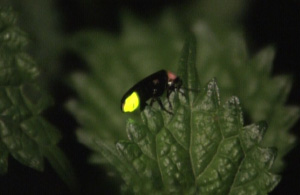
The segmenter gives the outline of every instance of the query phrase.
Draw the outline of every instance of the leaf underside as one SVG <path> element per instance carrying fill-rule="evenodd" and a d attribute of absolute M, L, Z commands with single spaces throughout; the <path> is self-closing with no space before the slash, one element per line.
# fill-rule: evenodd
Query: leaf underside
<path fill-rule="evenodd" d="M 48 122 L 40 115 L 48 106 L 52 104 L 52 99 L 48 94 L 39 87 L 38 82 L 39 71 L 37 66 L 33 60 L 25 53 L 25 47 L 28 41 L 25 33 L 16 26 L 16 14 L 9 8 L 1 8 L 0 11 L 0 173 L 3 174 L 7 172 L 8 166 L 8 155 L 10 155 L 23 164 L 41 172 L 44 168 L 44 157 L 48 159 L 50 163 L 64 181 L 70 185 L 74 185 L 74 177 L 68 161 L 57 145 L 61 137 L 59 131 Z"/>

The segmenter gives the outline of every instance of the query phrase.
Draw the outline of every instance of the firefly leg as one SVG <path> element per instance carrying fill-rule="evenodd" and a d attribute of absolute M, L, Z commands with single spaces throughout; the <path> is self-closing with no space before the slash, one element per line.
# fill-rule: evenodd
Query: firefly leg
<path fill-rule="evenodd" d="M 172 91 L 173 90 L 167 90 L 167 99 L 169 104 L 169 108 L 172 110 L 173 110 L 172 105 L 170 101 L 169 97 Z"/>
<path fill-rule="evenodd" d="M 173 113 L 167 110 L 163 105 L 161 100 L 159 100 L 161 99 L 157 97 L 153 97 L 150 102 L 150 106 L 152 106 L 155 101 L 157 101 L 161 109 L 168 113 L 169 114 L 173 115 Z"/>
<path fill-rule="evenodd" d="M 168 114 L 173 115 L 173 113 L 167 110 L 163 105 L 161 100 L 159 99 L 161 98 L 156 98 L 156 100 L 160 106 L 162 110 L 163 110 L 168 113 Z"/>

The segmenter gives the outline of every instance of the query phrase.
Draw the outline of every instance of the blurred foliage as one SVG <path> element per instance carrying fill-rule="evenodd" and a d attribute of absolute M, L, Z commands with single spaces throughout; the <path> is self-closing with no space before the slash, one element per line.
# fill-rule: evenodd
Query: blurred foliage
<path fill-rule="evenodd" d="M 249 0 L 226 0 L 228 1 L 220 0 L 201 0 L 199 1 L 191 1 L 191 3 L 186 5 L 183 11 L 181 7 L 176 10 L 179 15 L 179 19 L 183 21 L 184 24 L 187 24 L 188 27 L 192 26 L 201 19 L 209 23 L 211 28 L 213 28 L 215 32 L 220 32 L 221 35 L 226 31 L 230 31 L 235 28 L 240 28 L 242 24 L 243 17 L 246 12 L 250 2 Z"/>
<path fill-rule="evenodd" d="M 25 47 L 28 41 L 25 33 L 16 26 L 17 18 L 15 13 L 9 8 L 1 8 L 0 13 L 0 78 L 0 84 L 1 88 L 0 93 L 0 108 L 1 112 L 0 121 L 0 170 L 1 174 L 7 173 L 8 163 L 8 156 L 9 154 L 21 163 L 42 172 L 44 168 L 44 156 L 65 182 L 74 187 L 74 176 L 69 162 L 57 145 L 61 137 L 60 132 L 52 125 L 43 118 L 41 114 L 47 107 L 53 103 L 51 97 L 38 85 L 39 70 L 36 64 L 29 55 L 25 53 Z"/>
<path fill-rule="evenodd" d="M 167 193 L 184 194 L 234 194 L 245 193 L 264 194 L 273 190 L 280 180 L 279 176 L 270 173 L 269 171 L 275 159 L 276 153 L 275 148 L 263 148 L 259 147 L 267 126 L 265 122 L 255 124 L 243 127 L 243 118 L 238 98 L 232 97 L 221 107 L 218 87 L 216 81 L 212 79 L 201 92 L 186 91 L 182 93 L 173 93 L 170 97 L 174 115 L 169 114 L 163 111 L 157 106 L 156 108 L 148 107 L 141 113 L 142 123 L 130 118 L 127 123 L 127 135 L 130 140 L 122 140 L 117 142 L 115 150 L 109 140 L 99 133 L 89 127 L 78 132 L 79 140 L 96 151 L 94 159 L 111 164 L 126 182 L 122 187 L 123 192 L 139 194 L 163 194 Z M 199 82 L 196 69 L 196 43 L 194 38 L 189 38 L 184 46 L 179 63 L 178 75 L 183 81 L 184 88 L 199 89 Z M 70 102 L 69 107 L 79 115 L 90 110 L 79 111 L 74 108 L 74 104 Z M 168 107 L 168 101 L 164 99 L 165 107 Z"/>
<path fill-rule="evenodd" d="M 57 12 L 54 1 L 46 0 L 33 1 L 31 0 L 2 0 L 1 5 L 4 6 L 4 5 L 13 7 L 15 11 L 19 16 L 18 25 L 29 34 L 27 36 L 30 42 L 31 43 L 27 46 L 27 50 L 35 59 L 39 67 L 42 80 L 42 84 L 48 84 L 59 77 L 61 72 L 61 68 L 59 58 L 63 49 L 64 44 L 63 39 L 62 28 L 62 21 Z"/>

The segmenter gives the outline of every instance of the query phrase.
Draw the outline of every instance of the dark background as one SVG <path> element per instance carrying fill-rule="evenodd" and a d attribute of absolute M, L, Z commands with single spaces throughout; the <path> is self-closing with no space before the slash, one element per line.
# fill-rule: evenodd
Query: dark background
<path fill-rule="evenodd" d="M 282 74 L 292 74 L 294 77 L 294 84 L 286 105 L 295 105 L 300 106 L 300 78 L 299 80 L 300 72 L 298 67 L 300 63 L 300 4 L 298 1 L 286 0 L 254 0 L 241 21 L 248 39 L 248 46 L 251 52 L 254 53 L 264 46 L 271 44 L 275 45 L 277 49 L 273 70 L 273 75 Z M 125 2 L 113 1 L 98 1 L 88 0 L 84 1 L 78 0 L 66 0 L 62 1 L 56 1 L 55 5 L 59 12 L 62 19 L 62 26 L 64 33 L 73 33 L 82 29 L 91 28 L 96 28 L 110 32 L 118 33 L 120 29 L 120 16 L 119 14 L 121 9 L 129 9 L 140 17 L 147 19 L 159 14 L 162 9 L 169 6 L 182 6 L 185 2 L 179 0 L 173 1 L 169 0 L 161 1 L 129 1 Z M 90 151 L 78 143 L 74 134 L 75 129 L 78 125 L 72 116 L 64 110 L 64 103 L 71 97 L 76 95 L 71 89 L 59 80 L 56 80 L 50 87 L 55 100 L 56 104 L 45 112 L 45 117 L 60 129 L 63 134 L 63 139 L 59 145 L 67 155 L 72 163 L 79 179 L 81 194 L 118 194 L 118 187 L 112 179 L 106 175 L 104 170 L 85 163 Z M 67 188 L 47 162 L 45 162 L 45 171 L 41 173 L 20 164 L 10 157 L 8 173 L 0 178 L 0 194 L 70 194 Z M 300 147 L 299 144 L 286 156 L 286 167 L 282 175 L 282 181 L 271 194 L 300 194 Z M 73 64 L 79 64 L 80 59 L 74 55 L 66 52 L 60 59 L 61 63 L 65 65 L 61 69 L 66 75 L 75 69 L 84 69 L 84 61 L 80 65 L 74 68 Z M 300 138 L 300 123 L 298 121 L 291 132 Z"/>

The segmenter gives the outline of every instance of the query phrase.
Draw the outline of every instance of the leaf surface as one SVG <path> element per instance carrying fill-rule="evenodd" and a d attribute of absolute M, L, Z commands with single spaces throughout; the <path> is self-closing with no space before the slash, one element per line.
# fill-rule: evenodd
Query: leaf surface
<path fill-rule="evenodd" d="M 211 79 L 204 88 L 200 88 L 195 64 L 196 56 L 195 38 L 191 36 L 185 42 L 179 62 L 179 74 L 182 78 L 185 87 L 199 87 L 200 91 L 191 91 L 184 89 L 180 92 L 173 92 L 170 97 L 174 115 L 167 114 L 157 106 L 151 107 L 147 106 L 141 114 L 141 119 L 129 119 L 127 123 L 127 135 L 129 140 L 124 139 L 117 142 L 115 150 L 106 146 L 105 141 L 98 136 L 90 137 L 88 132 L 84 134 L 87 139 L 83 139 L 82 134 L 78 136 L 80 140 L 101 154 L 106 160 L 105 162 L 110 164 L 114 167 L 125 182 L 122 188 L 125 192 L 132 192 L 137 194 L 146 193 L 164 194 L 164 193 L 187 194 L 234 194 L 247 193 L 265 194 L 273 190 L 280 180 L 279 176 L 269 172 L 276 157 L 276 150 L 272 148 L 262 148 L 260 144 L 267 127 L 265 122 L 244 126 L 242 113 L 238 97 L 231 97 L 225 104 L 221 104 L 220 95 L 216 79 Z M 165 107 L 168 107 L 168 101 L 164 99 Z M 93 143 L 97 143 L 98 147 Z"/>
<path fill-rule="evenodd" d="M 122 128 L 126 117 L 120 111 L 120 97 L 132 86 L 138 81 L 152 73 L 163 68 L 174 72 L 183 77 L 184 72 L 174 70 L 174 66 L 184 56 L 190 55 L 189 51 L 179 54 L 182 47 L 183 34 L 180 23 L 176 20 L 173 12 L 169 10 L 164 13 L 158 21 L 146 24 L 127 13 L 123 14 L 124 18 L 121 36 L 113 36 L 106 33 L 96 31 L 82 32 L 73 37 L 70 45 L 85 61 L 91 71 L 87 74 L 83 72 L 74 73 L 71 77 L 70 84 L 79 94 L 79 100 L 71 100 L 67 106 L 76 117 L 84 129 L 112 143 L 126 136 Z M 201 83 L 205 83 L 212 78 L 217 78 L 222 96 L 227 100 L 233 95 L 238 96 L 242 103 L 244 113 L 249 123 L 264 120 L 269 124 L 269 129 L 263 140 L 264 146 L 275 146 L 278 150 L 278 156 L 273 167 L 273 171 L 280 172 L 284 166 L 283 157 L 294 147 L 296 139 L 289 131 L 297 121 L 300 115 L 299 107 L 293 106 L 286 106 L 285 102 L 291 88 L 292 80 L 289 75 L 272 76 L 271 72 L 275 50 L 270 46 L 258 52 L 255 56 L 249 58 L 244 39 L 239 31 L 223 30 L 212 28 L 208 25 L 206 21 L 200 20 L 196 17 L 191 24 L 191 28 L 198 42 L 194 45 L 198 47 L 197 54 L 193 54 L 197 61 L 196 67 L 199 71 L 199 79 Z M 173 134 L 179 139 L 186 139 L 179 131 Z M 130 117 L 138 118 L 137 113 Z M 229 22 L 235 18 L 228 17 Z M 179 112 L 186 112 L 183 108 Z M 196 90 L 201 88 L 195 85 Z M 189 90 L 188 94 L 193 93 Z"/>

